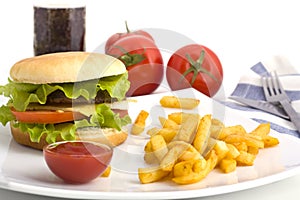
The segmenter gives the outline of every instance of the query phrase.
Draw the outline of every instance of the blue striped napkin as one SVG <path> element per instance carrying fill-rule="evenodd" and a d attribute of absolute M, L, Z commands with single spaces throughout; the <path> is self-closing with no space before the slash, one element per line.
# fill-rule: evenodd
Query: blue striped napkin
<path fill-rule="evenodd" d="M 265 100 L 260 78 L 264 75 L 271 71 L 276 70 L 278 74 L 284 88 L 291 101 L 292 106 L 296 109 L 297 112 L 300 112 L 300 73 L 285 57 L 277 56 L 267 62 L 260 62 L 253 66 L 245 75 L 241 77 L 239 82 L 234 90 L 231 95 L 256 100 Z M 250 118 L 260 123 L 270 122 L 272 129 L 278 132 L 292 135 L 300 138 L 299 134 L 293 124 L 289 121 L 263 111 L 246 106 L 237 102 L 233 100 L 228 100 L 224 103 L 230 108 L 238 110 Z M 300 67 L 298 65 L 298 70 Z"/>

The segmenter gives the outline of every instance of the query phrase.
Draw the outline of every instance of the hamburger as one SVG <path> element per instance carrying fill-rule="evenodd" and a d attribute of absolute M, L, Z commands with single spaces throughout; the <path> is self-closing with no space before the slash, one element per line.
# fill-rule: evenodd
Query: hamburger
<path fill-rule="evenodd" d="M 57 141 L 68 140 L 91 140 L 105 143 L 111 146 L 116 146 L 121 144 L 127 139 L 127 132 L 124 127 L 131 122 L 130 118 L 127 113 L 127 105 L 125 99 L 125 95 L 130 86 L 127 70 L 122 62 L 115 58 L 104 54 L 84 52 L 64 52 L 43 55 L 24 59 L 14 64 L 10 70 L 10 77 L 7 84 L 0 87 L 0 94 L 8 98 L 7 104 L 0 107 L 0 121 L 4 126 L 10 122 L 11 133 L 15 141 L 23 145 L 38 149 L 42 149 L 47 144 L 53 143 Z"/>

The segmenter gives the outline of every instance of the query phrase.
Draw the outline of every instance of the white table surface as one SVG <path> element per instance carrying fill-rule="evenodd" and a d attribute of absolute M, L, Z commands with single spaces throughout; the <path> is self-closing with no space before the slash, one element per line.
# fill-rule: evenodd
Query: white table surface
<path fill-rule="evenodd" d="M 209 47 L 219 56 L 224 68 L 224 78 L 223 87 L 216 97 L 221 99 L 229 95 L 233 90 L 241 75 L 250 67 L 260 61 L 276 55 L 283 55 L 290 59 L 296 66 L 300 59 L 300 33 L 299 24 L 300 14 L 297 0 L 247 0 L 243 1 L 237 0 L 212 0 L 208 1 L 196 0 L 180 0 L 126 1 L 118 0 L 104 1 L 88 0 L 87 5 L 87 14 L 86 51 L 93 51 L 104 43 L 107 38 L 114 33 L 125 31 L 124 21 L 127 20 L 132 30 L 143 28 L 158 32 L 166 29 L 175 35 L 182 35 L 191 40 Z M 10 67 L 18 60 L 33 55 L 33 10 L 31 1 L 11 0 L 2 2 L 0 16 L 1 29 L 0 34 L 1 53 L 0 66 L 0 83 L 4 84 L 7 80 Z M 236 200 L 240 199 L 247 200 L 258 198 L 268 200 L 291 199 L 298 199 L 300 195 L 300 174 L 296 176 L 271 184 L 243 191 L 203 198 L 211 200 L 224 199 Z M 21 200 L 32 199 L 49 200 L 54 198 L 25 194 L 4 189 L 0 189 L 0 199 Z M 165 55 L 165 63 L 168 55 Z"/>
<path fill-rule="evenodd" d="M 242 200 L 240 199 L 247 200 L 259 199 L 268 200 L 280 200 L 285 199 L 294 200 L 299 198 L 300 192 L 299 187 L 300 179 L 300 175 L 286 179 L 282 181 L 255 188 L 237 192 L 219 195 L 207 197 L 199 198 L 195 198 L 192 200 Z M 0 189 L 0 199 L 7 200 L 55 200 L 53 199 L 59 200 L 63 200 L 63 198 L 59 198 L 47 197 L 35 195 L 25 194 L 17 192 L 6 190 Z"/>

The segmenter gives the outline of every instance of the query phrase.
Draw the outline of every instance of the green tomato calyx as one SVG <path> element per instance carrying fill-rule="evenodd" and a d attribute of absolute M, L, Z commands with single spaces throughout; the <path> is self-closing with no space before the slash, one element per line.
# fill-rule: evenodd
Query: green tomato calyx
<path fill-rule="evenodd" d="M 206 51 L 202 50 L 199 57 L 196 61 L 189 55 L 191 54 L 186 54 L 186 57 L 189 63 L 190 63 L 190 67 L 182 74 L 182 79 L 186 77 L 187 75 L 188 74 L 192 72 L 193 74 L 192 80 L 190 81 L 191 85 L 193 85 L 196 79 L 198 74 L 201 73 L 207 74 L 210 77 L 217 82 L 218 82 L 217 78 L 209 71 L 202 66 L 202 65 L 204 61 L 205 56 L 205 52 Z"/>
<path fill-rule="evenodd" d="M 123 47 L 119 46 L 114 46 L 117 48 L 124 54 L 118 57 L 123 63 L 124 63 L 126 67 L 129 67 L 137 64 L 143 61 L 146 57 L 145 58 L 144 53 L 140 54 L 131 54 L 124 49 Z M 145 49 L 144 50 L 145 52 Z"/>

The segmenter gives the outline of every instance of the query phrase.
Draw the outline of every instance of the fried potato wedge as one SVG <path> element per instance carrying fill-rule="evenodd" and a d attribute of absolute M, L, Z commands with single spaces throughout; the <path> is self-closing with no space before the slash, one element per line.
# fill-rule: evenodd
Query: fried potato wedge
<path fill-rule="evenodd" d="M 160 116 L 159 119 L 160 122 L 163 128 L 169 128 L 177 130 L 181 127 L 176 123 L 176 122 L 170 119 L 165 118 Z"/>
<path fill-rule="evenodd" d="M 263 124 L 259 124 L 254 130 L 250 132 L 250 134 L 259 136 L 263 137 L 267 136 L 270 132 L 270 123 L 261 123 Z"/>
<path fill-rule="evenodd" d="M 202 154 L 205 150 L 208 144 L 208 140 L 210 136 L 211 119 L 211 115 L 209 114 L 204 116 L 203 116 L 200 121 L 195 137 L 193 142 L 193 146 Z"/>
<path fill-rule="evenodd" d="M 230 135 L 229 135 L 225 138 L 224 139 L 225 142 L 230 144 L 234 143 L 238 143 L 245 142 L 247 146 L 255 147 L 260 148 L 264 148 L 264 143 L 263 141 L 249 136 L 249 134 L 242 135 L 238 134 L 232 134 Z"/>
<path fill-rule="evenodd" d="M 168 176 L 169 172 L 165 171 L 164 171 L 158 166 L 154 166 L 156 167 L 143 168 L 139 168 L 138 171 L 138 175 L 140 182 L 144 184 L 149 183 L 155 182 L 160 180 L 167 176 Z"/>
<path fill-rule="evenodd" d="M 235 171 L 237 166 L 237 161 L 233 159 L 222 159 L 220 163 L 219 164 L 219 168 L 225 173 L 229 173 Z"/>
<path fill-rule="evenodd" d="M 190 184 L 198 182 L 204 179 L 209 173 L 212 169 L 214 169 L 217 164 L 218 157 L 217 156 L 214 152 L 213 150 L 210 154 L 210 155 L 206 162 L 205 167 L 205 168 L 201 170 L 201 169 L 193 171 L 192 172 L 187 174 L 188 175 L 174 177 L 172 180 L 173 181 L 178 184 Z"/>
<path fill-rule="evenodd" d="M 220 139 L 222 140 L 229 135 L 235 134 L 236 135 L 243 135 L 247 134 L 247 132 L 243 126 L 241 125 L 235 125 L 233 126 L 227 126 L 223 128 L 222 129 L 218 135 L 218 138 L 216 139 Z"/>
<path fill-rule="evenodd" d="M 163 137 L 163 136 L 157 134 L 153 136 L 151 136 L 150 141 L 152 149 L 152 150 L 154 154 L 160 162 L 163 159 L 168 152 L 168 148 L 166 143 Z"/>
<path fill-rule="evenodd" d="M 195 133 L 198 127 L 199 122 L 199 118 L 198 115 L 189 115 L 189 116 L 186 121 L 182 124 L 177 134 L 174 138 L 174 140 L 183 141 L 189 143 L 191 143 L 194 139 Z"/>
<path fill-rule="evenodd" d="M 175 122 L 180 125 L 181 124 L 185 122 L 191 114 L 192 115 L 196 115 L 199 119 L 200 117 L 200 115 L 196 113 L 192 113 L 180 112 L 176 112 L 172 113 L 168 115 L 168 119 L 169 119 Z"/>
<path fill-rule="evenodd" d="M 101 175 L 101 177 L 109 177 L 111 172 L 111 165 L 109 165 L 106 169 Z"/>
<path fill-rule="evenodd" d="M 206 161 L 203 157 L 202 159 L 200 159 L 192 160 L 194 159 L 182 161 L 175 164 L 173 171 L 173 176 L 176 177 L 182 176 L 186 176 L 194 172 L 200 172 L 200 171 L 205 169 L 206 165 Z"/>
<path fill-rule="evenodd" d="M 200 100 L 192 98 L 181 98 L 173 96 L 163 96 L 160 101 L 161 106 L 171 108 L 191 109 L 193 109 L 199 105 L 200 101 Z"/>
<path fill-rule="evenodd" d="M 243 151 L 240 151 L 240 155 L 236 158 L 236 160 L 238 164 L 238 165 L 245 166 L 252 166 L 254 163 L 256 156 L 247 152 Z"/>
<path fill-rule="evenodd" d="M 167 153 L 161 161 L 160 164 L 161 169 L 165 171 L 172 171 L 173 167 L 178 159 L 183 153 L 184 151 L 188 149 L 188 145 L 187 145 L 183 143 L 181 144 L 177 144 L 171 147 Z"/>
<path fill-rule="evenodd" d="M 171 142 L 176 135 L 177 135 L 178 131 L 179 130 L 168 128 L 164 128 L 160 129 L 157 133 L 157 134 L 162 136 L 166 142 L 167 143 Z"/>
<path fill-rule="evenodd" d="M 141 110 L 134 122 L 131 129 L 131 134 L 135 135 L 139 135 L 140 134 L 144 131 L 145 127 L 146 120 L 149 115 L 149 113 L 147 111 L 143 110 Z"/>

